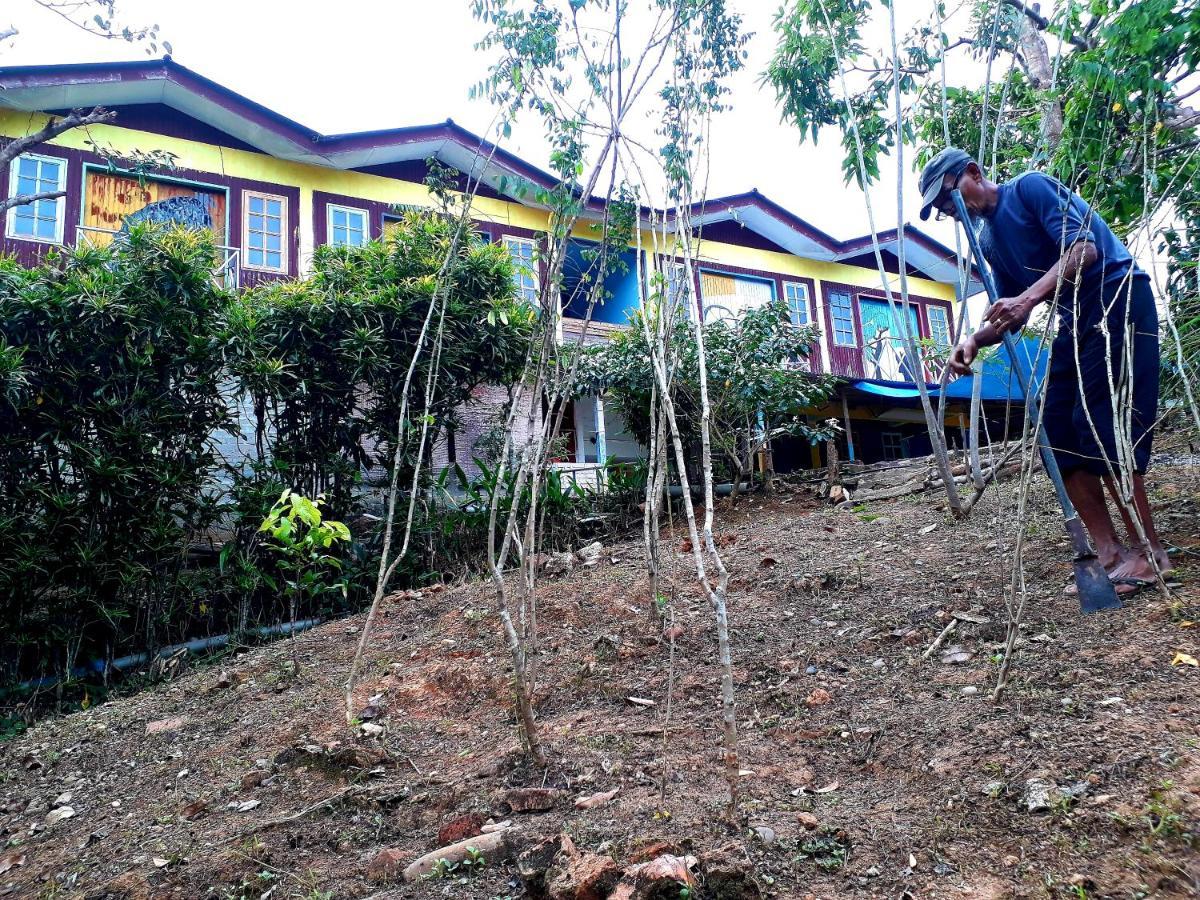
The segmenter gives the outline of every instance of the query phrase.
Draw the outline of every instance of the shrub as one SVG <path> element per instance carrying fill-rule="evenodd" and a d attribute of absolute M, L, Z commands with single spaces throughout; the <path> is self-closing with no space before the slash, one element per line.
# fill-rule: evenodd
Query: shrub
<path fill-rule="evenodd" d="M 115 650 L 136 635 L 152 646 L 166 623 L 185 615 L 196 584 L 182 576 L 188 536 L 210 523 L 216 508 L 203 491 L 217 464 L 211 436 L 230 419 L 219 389 L 223 362 L 218 338 L 225 299 L 209 277 L 215 259 L 210 235 L 182 230 L 158 231 L 134 227 L 124 248 L 54 254 L 41 267 L 27 271 L 11 260 L 0 261 L 0 549 L 0 673 L 16 671 L 23 659 L 69 668 L 76 656 Z"/>

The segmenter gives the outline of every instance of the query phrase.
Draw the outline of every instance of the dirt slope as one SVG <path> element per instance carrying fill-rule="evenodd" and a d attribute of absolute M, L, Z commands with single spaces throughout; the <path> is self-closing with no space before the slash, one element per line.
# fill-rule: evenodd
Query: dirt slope
<path fill-rule="evenodd" d="M 734 826 L 723 822 L 716 656 L 711 614 L 689 579 L 679 533 L 670 541 L 678 625 L 672 721 L 662 736 L 670 654 L 647 610 L 638 544 L 607 547 L 599 565 L 543 582 L 538 712 L 554 761 L 546 773 L 522 764 L 506 700 L 506 667 L 485 584 L 391 598 L 374 641 L 359 708 L 374 703 L 383 735 L 370 738 L 342 723 L 340 688 L 361 620 L 334 622 L 298 637 L 303 672 L 289 678 L 286 643 L 261 648 L 138 695 L 38 726 L 0 750 L 0 893 L 26 897 L 429 897 L 496 898 L 525 895 L 513 868 L 494 861 L 463 883 L 449 877 L 410 885 L 368 880 L 369 863 L 383 847 L 408 860 L 435 848 L 440 827 L 469 812 L 505 819 L 504 791 L 517 787 L 562 788 L 565 796 L 550 812 L 507 815 L 531 833 L 570 832 L 580 850 L 601 850 L 625 864 L 647 845 L 662 841 L 701 858 L 724 847 L 750 867 L 766 897 L 1179 897 L 1200 895 L 1200 668 L 1173 663 L 1179 651 L 1200 658 L 1200 538 L 1200 471 L 1165 467 L 1157 472 L 1156 496 L 1169 542 L 1183 547 L 1174 601 L 1144 593 L 1118 612 L 1083 619 L 1062 591 L 1070 566 L 1048 493 L 1039 489 L 1027 528 L 1031 606 L 1010 692 L 999 705 L 989 702 L 1014 518 L 1007 486 L 964 525 L 949 524 L 933 496 L 873 505 L 867 512 L 837 512 L 797 495 L 720 510 L 719 521 L 734 579 L 732 603 L 742 753 L 742 817 Z M 973 609 L 993 622 L 965 623 L 947 644 L 961 650 L 920 658 L 953 611 Z M 615 800 L 577 812 L 570 798 L 617 788 Z"/>

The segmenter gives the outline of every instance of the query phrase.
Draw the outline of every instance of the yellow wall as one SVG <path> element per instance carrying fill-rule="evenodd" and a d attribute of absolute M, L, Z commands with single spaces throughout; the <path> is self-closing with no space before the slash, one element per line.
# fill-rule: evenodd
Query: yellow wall
<path fill-rule="evenodd" d="M 99 125 L 68 131 L 49 143 L 78 150 L 91 150 L 85 142 L 91 140 L 121 152 L 156 149 L 175 153 L 180 168 L 295 187 L 300 189 L 300 249 L 302 262 L 310 257 L 313 249 L 313 190 L 339 194 L 379 202 L 412 205 L 430 205 L 429 191 L 423 184 L 278 159 L 267 155 L 109 125 Z M 882 287 L 877 270 L 805 259 L 785 253 L 703 240 L 699 248 L 700 260 L 783 274 L 839 282 L 877 289 Z M 546 213 L 520 204 L 487 198 L 475 198 L 474 215 L 481 221 L 535 230 L 546 228 Z M 31 133 L 45 123 L 44 117 L 0 109 L 0 134 L 15 136 Z M 910 277 L 909 288 L 915 294 L 953 300 L 953 286 Z M 585 224 L 575 230 L 581 237 L 591 236 Z M 239 234 L 239 223 L 231 223 L 233 234 Z M 898 276 L 889 276 L 898 292 Z M 823 297 L 817 296 L 817 304 L 823 305 Z M 651 245 L 648 236 L 642 247 Z"/>

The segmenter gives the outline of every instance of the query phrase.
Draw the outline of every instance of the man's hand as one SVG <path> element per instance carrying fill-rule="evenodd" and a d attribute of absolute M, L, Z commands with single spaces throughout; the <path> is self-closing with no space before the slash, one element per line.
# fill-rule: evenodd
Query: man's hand
<path fill-rule="evenodd" d="M 1024 296 L 1010 298 L 1003 298 L 996 301 L 987 311 L 984 316 L 984 321 L 990 323 L 1000 335 L 1022 326 L 1028 318 L 1034 306 L 1034 301 Z"/>
<path fill-rule="evenodd" d="M 973 335 L 967 337 L 953 349 L 948 363 L 952 371 L 959 376 L 971 375 L 971 366 L 978 353 L 978 346 Z"/>

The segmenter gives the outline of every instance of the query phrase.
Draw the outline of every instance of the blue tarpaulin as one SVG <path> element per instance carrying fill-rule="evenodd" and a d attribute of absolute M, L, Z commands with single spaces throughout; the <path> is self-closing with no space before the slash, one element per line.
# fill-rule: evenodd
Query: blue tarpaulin
<path fill-rule="evenodd" d="M 977 374 L 957 378 L 948 384 L 944 392 L 945 399 L 970 400 L 974 378 L 982 377 L 981 399 L 986 402 L 1022 401 L 1023 397 L 1019 382 L 1011 370 L 1008 354 L 1002 344 L 985 351 L 986 357 L 983 362 L 976 364 Z M 886 382 L 874 380 L 858 380 L 850 384 L 851 389 L 875 396 L 897 400 L 916 400 L 919 396 L 918 388 L 903 382 Z M 1045 375 L 1049 350 L 1037 338 L 1027 337 L 1017 341 L 1017 352 L 1021 355 L 1027 370 L 1032 372 L 1035 389 L 1039 388 Z M 940 393 L 937 385 L 929 385 L 930 395 L 936 398 Z"/>
<path fill-rule="evenodd" d="M 982 378 L 981 399 L 986 402 L 1003 402 L 1010 399 L 1020 403 L 1023 399 L 1020 383 L 1011 369 L 1008 353 L 1001 344 L 989 350 L 987 357 L 982 364 L 977 364 L 977 374 L 958 378 L 945 387 L 944 395 L 947 399 L 970 400 L 974 378 Z M 1025 370 L 1033 373 L 1034 390 L 1038 390 L 1045 376 L 1049 351 L 1038 338 L 1026 337 L 1017 341 L 1017 351 L 1022 360 Z"/>

